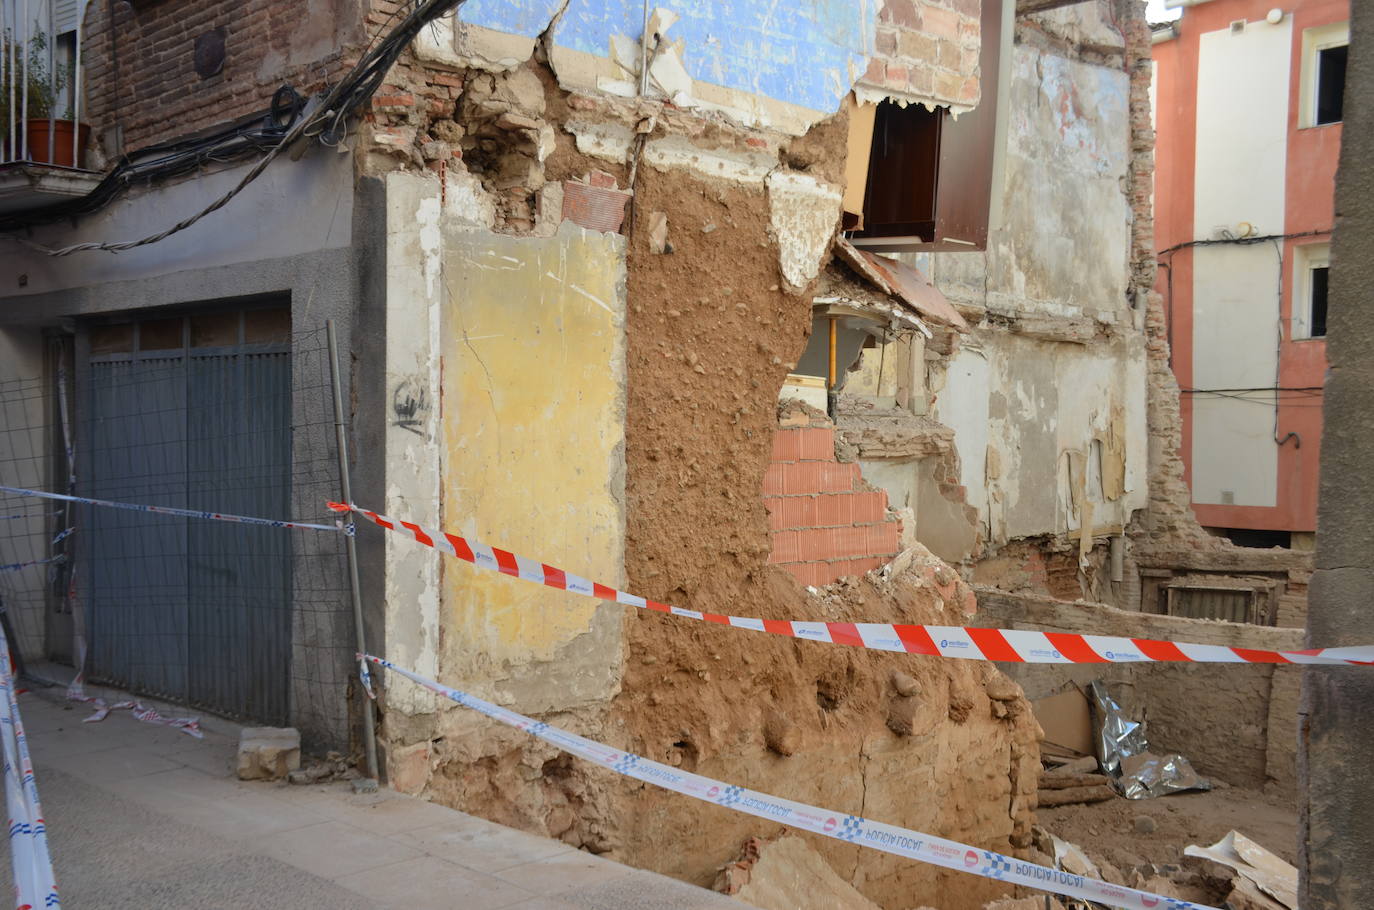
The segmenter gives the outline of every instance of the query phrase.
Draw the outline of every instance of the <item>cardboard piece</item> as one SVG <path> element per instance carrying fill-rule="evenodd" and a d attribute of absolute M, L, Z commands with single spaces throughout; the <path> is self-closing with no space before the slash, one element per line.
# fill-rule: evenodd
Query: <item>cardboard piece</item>
<path fill-rule="evenodd" d="M 1185 855 L 1206 858 L 1235 869 L 1239 874 L 1257 885 L 1259 890 L 1284 906 L 1297 910 L 1298 871 L 1293 866 L 1233 829 L 1219 842 L 1209 847 L 1189 845 L 1184 850 Z"/>
<path fill-rule="evenodd" d="M 1057 695 L 1032 701 L 1033 712 L 1045 735 L 1041 752 L 1052 752 L 1056 754 L 1094 755 L 1091 718 L 1088 701 L 1077 688 L 1071 688 Z"/>
<path fill-rule="evenodd" d="M 845 221 L 847 230 L 861 230 L 863 226 L 863 213 L 877 105 L 872 103 L 858 103 L 852 92 L 845 99 L 844 106 L 849 114 L 846 168 L 846 181 L 842 207 L 847 216 Z"/>

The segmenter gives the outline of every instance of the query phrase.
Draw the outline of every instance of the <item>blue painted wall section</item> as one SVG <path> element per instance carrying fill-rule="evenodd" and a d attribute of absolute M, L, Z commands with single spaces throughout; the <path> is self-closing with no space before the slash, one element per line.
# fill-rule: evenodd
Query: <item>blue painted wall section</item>
<path fill-rule="evenodd" d="M 877 0 L 697 0 L 675 4 L 650 1 L 650 8 L 670 9 L 682 18 L 668 30 L 669 40 L 685 40 L 683 63 L 693 79 L 818 110 L 832 111 L 851 86 L 851 75 L 863 74 L 873 45 Z M 643 0 L 571 0 L 553 35 L 557 45 L 601 57 L 608 57 L 612 34 L 638 41 L 642 31 Z M 460 10 L 462 21 L 529 37 L 540 34 L 560 4 L 555 0 L 472 0 Z"/>
<path fill-rule="evenodd" d="M 459 21 L 485 27 L 496 31 L 533 38 L 541 34 L 548 26 L 553 17 L 563 5 L 563 0 L 469 0 L 459 10 L 458 17 Z"/>

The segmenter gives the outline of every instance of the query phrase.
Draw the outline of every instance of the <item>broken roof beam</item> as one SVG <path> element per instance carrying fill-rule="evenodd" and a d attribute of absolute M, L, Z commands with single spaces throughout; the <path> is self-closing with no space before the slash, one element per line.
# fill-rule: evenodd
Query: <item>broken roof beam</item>
<path fill-rule="evenodd" d="M 900 261 L 883 257 L 865 250 L 860 250 L 842 238 L 835 242 L 835 251 L 838 258 L 861 278 L 929 320 L 960 331 L 968 331 L 969 325 L 939 290 L 919 269 Z"/>

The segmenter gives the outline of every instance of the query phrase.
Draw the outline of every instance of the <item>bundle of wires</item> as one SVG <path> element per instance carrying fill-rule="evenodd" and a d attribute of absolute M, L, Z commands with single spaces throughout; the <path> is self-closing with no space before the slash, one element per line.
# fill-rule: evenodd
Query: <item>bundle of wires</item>
<path fill-rule="evenodd" d="M 383 28 L 408 8 L 406 16 L 379 40 L 375 38 L 345 77 L 307 106 L 289 86 L 279 89 L 266 116 L 256 115 L 208 136 L 150 147 L 121 160 L 87 197 L 0 222 L 0 231 L 10 231 L 88 213 L 108 204 L 129 186 L 142 181 L 163 179 L 193 170 L 210 161 L 231 161 L 253 153 L 266 152 L 235 186 L 199 212 L 158 233 L 130 241 L 90 241 L 52 250 L 22 239 L 22 243 L 55 257 L 90 250 L 120 252 L 155 243 L 186 229 L 228 203 L 271 164 L 276 157 L 299 141 L 317 139 L 327 145 L 337 144 L 344 134 L 347 118 L 364 105 L 381 86 L 393 64 L 426 25 L 460 7 L 467 0 L 415 0 L 413 4 L 401 4 Z"/>

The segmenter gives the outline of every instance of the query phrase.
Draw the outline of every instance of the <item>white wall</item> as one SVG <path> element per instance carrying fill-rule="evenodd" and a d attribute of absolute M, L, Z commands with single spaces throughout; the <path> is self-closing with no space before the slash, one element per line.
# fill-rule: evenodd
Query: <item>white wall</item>
<path fill-rule="evenodd" d="M 1003 220 L 990 234 L 986 253 L 933 254 L 932 273 L 939 288 L 954 301 L 1016 322 L 1010 331 L 994 318 L 968 336 L 946 372 L 933 412 L 954 431 L 968 503 L 976 508 L 990 543 L 1076 530 L 1085 518 L 1096 528 L 1121 527 L 1146 501 L 1145 357 L 1138 319 L 1127 298 L 1132 211 L 1124 187 L 1130 161 L 1129 77 L 1121 69 L 1075 60 L 1052 48 L 1025 41 L 1012 54 Z M 1123 491 L 1109 502 L 1101 502 L 1100 485 L 1089 490 L 1092 514 L 1081 514 L 1060 472 L 1069 459 L 1100 476 L 1102 439 L 1119 439 L 1124 451 Z M 1120 45 L 1120 36 L 1097 5 L 1085 4 L 1034 17 L 1038 26 L 1070 42 Z"/>
<path fill-rule="evenodd" d="M 0 236 L 0 296 L 16 296 L 160 276 L 193 269 L 277 259 L 349 246 L 352 242 L 353 156 L 320 148 L 296 162 L 280 157 L 228 204 L 186 230 L 154 244 L 121 253 L 81 252 L 57 259 L 22 245 L 8 235 Z M 53 248 L 84 242 L 136 240 L 164 230 L 202 210 L 238 182 L 254 161 L 147 189 L 133 189 L 105 209 L 80 219 L 75 227 L 67 221 L 35 229 L 29 240 Z M 213 298 L 216 289 L 206 288 L 202 298 Z M 139 301 L 128 301 L 122 308 L 137 308 Z M 16 277 L 26 275 L 26 285 L 19 287 Z"/>
<path fill-rule="evenodd" d="M 989 404 L 991 367 L 984 353 L 970 347 L 961 347 L 946 371 L 946 384 L 936 403 L 936 413 L 940 421 L 954 429 L 956 445 L 960 455 L 960 481 L 967 489 L 967 502 L 979 511 L 980 522 L 987 528 L 988 502 L 986 475 L 986 453 L 989 441 Z"/>
<path fill-rule="evenodd" d="M 1223 228 L 1239 235 L 1244 222 L 1258 235 L 1283 233 L 1286 147 L 1291 45 L 1291 16 L 1278 26 L 1253 21 L 1237 34 L 1225 29 L 1201 35 L 1199 60 L 1194 222 L 1197 239 L 1215 238 Z M 1194 248 L 1193 382 L 1196 389 L 1271 388 L 1275 383 L 1279 311 L 1279 265 L 1274 245 L 1267 243 L 1250 246 L 1216 246 Z M 1270 506 L 1276 505 L 1277 447 L 1273 442 L 1273 408 L 1222 396 L 1194 394 L 1192 453 L 1194 502 L 1222 504 L 1227 490 L 1235 505 Z"/>

